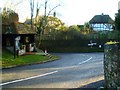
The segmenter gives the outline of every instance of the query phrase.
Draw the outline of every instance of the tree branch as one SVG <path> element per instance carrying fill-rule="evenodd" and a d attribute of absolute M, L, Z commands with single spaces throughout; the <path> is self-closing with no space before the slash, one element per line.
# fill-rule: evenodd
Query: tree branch
<path fill-rule="evenodd" d="M 52 11 L 56 8 L 60 6 L 60 4 L 58 4 L 58 5 L 54 7 L 54 8 L 49 11 L 47 16 L 49 16 Z"/>

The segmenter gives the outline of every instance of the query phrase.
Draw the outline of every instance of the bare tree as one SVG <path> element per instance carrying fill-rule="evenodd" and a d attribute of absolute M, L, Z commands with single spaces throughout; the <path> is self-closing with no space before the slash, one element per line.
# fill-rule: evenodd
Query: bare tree
<path fill-rule="evenodd" d="M 35 3 L 35 1 L 33 0 L 29 0 L 31 13 L 31 28 L 33 28 L 33 22 L 34 10 L 36 10 L 35 21 L 36 25 L 35 23 L 36 30 L 38 33 L 37 32 L 38 36 L 38 48 L 40 46 L 42 37 L 44 33 L 44 31 L 47 25 L 47 19 L 48 17 L 54 9 L 56 9 L 59 5 L 60 7 L 60 4 L 54 7 L 47 13 L 48 0 L 45 1 L 44 4 L 45 5 L 44 8 L 44 15 L 42 18 L 41 16 L 41 20 L 38 20 L 40 8 L 40 3 L 37 1 L 39 0 L 37 0 L 36 7 L 37 8 L 34 7 Z M 39 24 L 39 25 L 36 24 L 40 23 Z M 39 18 L 39 19 L 40 19 L 40 18 Z"/>
<path fill-rule="evenodd" d="M 51 9 L 51 11 L 50 9 L 47 15 L 47 5 L 48 7 L 47 3 L 48 5 L 48 0 L 46 0 L 45 3 L 44 12 L 44 16 L 41 20 L 40 23 L 40 27 L 39 40 L 38 47 L 40 47 L 43 34 L 44 34 L 45 29 L 47 26 L 47 19 L 53 10 L 60 6 L 60 4 L 59 4 Z"/>
<path fill-rule="evenodd" d="M 34 9 L 34 0 L 29 0 L 31 12 L 31 28 L 33 28 L 33 21 Z"/>
<path fill-rule="evenodd" d="M 47 16 L 49 16 L 53 10 L 60 6 L 60 4 L 59 4 L 54 7 L 49 11 Z"/>

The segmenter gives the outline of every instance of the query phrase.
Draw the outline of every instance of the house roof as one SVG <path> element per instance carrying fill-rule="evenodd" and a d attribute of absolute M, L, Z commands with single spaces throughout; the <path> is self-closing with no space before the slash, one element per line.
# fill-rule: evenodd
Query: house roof
<path fill-rule="evenodd" d="M 103 15 L 96 15 L 88 22 L 91 24 L 103 24 L 107 23 L 110 24 L 114 24 L 114 22 L 110 16 L 109 15 L 105 15 L 101 14 Z"/>
<path fill-rule="evenodd" d="M 17 34 L 35 34 L 36 32 L 35 33 L 35 28 L 34 26 L 32 30 L 31 27 L 31 25 L 26 24 L 22 23 L 16 23 L 15 26 L 16 26 L 16 30 Z"/>
<path fill-rule="evenodd" d="M 32 30 L 31 27 L 31 25 L 26 24 L 22 23 L 16 23 L 12 24 L 8 24 L 10 25 L 6 24 L 2 24 L 2 34 L 35 34 L 36 33 L 35 30 L 34 26 Z"/>
<path fill-rule="evenodd" d="M 31 25 L 31 19 L 28 19 L 23 23 Z M 34 19 L 33 18 L 33 20 L 34 20 Z"/>

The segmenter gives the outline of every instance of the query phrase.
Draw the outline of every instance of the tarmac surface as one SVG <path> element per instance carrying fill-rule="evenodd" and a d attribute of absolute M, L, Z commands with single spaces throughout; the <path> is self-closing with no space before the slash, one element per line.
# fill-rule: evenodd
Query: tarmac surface
<path fill-rule="evenodd" d="M 26 66 L 13 68 L 9 69 L 3 69 L 2 78 L 2 82 L 0 85 L 3 89 L 6 88 L 45 88 L 54 88 L 77 89 L 83 90 L 87 89 L 92 90 L 97 90 L 99 87 L 104 86 L 104 75 L 103 64 L 103 60 L 104 54 L 102 53 L 53 53 L 51 54 L 56 55 L 62 57 L 58 60 L 46 63 L 33 65 Z"/>

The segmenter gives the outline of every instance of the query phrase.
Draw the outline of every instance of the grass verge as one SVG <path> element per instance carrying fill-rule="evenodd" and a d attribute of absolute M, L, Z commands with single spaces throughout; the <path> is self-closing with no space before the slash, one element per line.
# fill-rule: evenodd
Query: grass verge
<path fill-rule="evenodd" d="M 2 62 L 2 66 L 1 67 L 3 68 L 7 68 L 19 66 L 26 65 L 34 64 L 41 63 L 49 61 L 55 60 L 59 58 L 58 56 L 50 55 L 51 54 L 45 55 L 38 55 L 34 54 L 30 55 L 27 55 L 16 57 L 15 60 L 13 54 L 12 54 L 9 52 L 5 50 L 3 50 L 2 55 L 2 59 L 0 59 L 0 62 Z"/>

